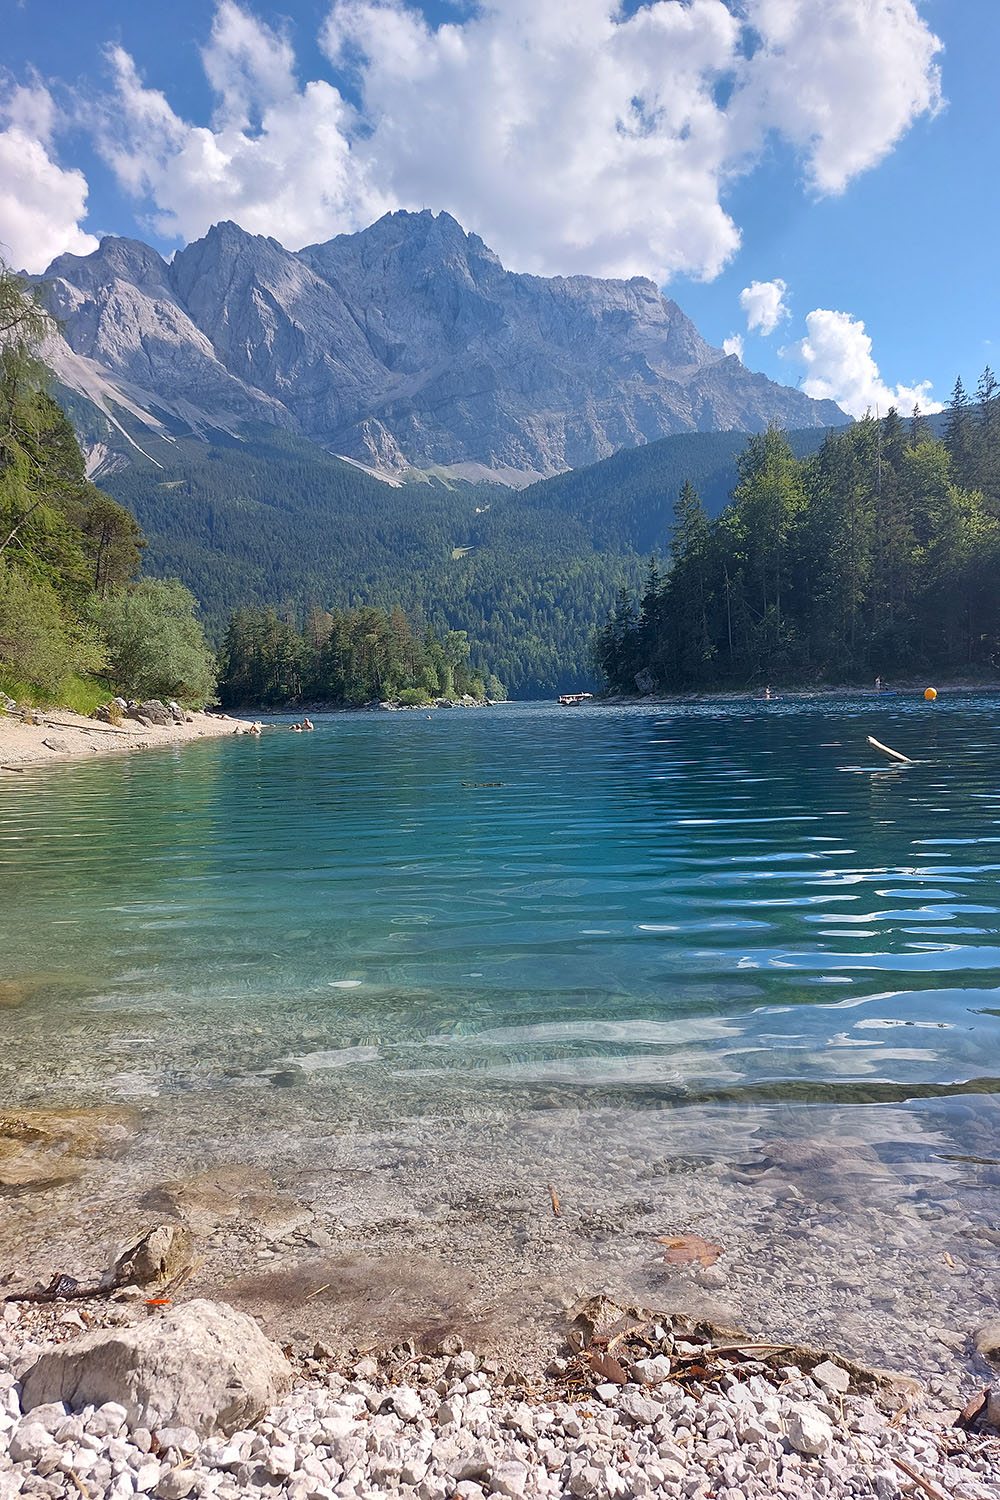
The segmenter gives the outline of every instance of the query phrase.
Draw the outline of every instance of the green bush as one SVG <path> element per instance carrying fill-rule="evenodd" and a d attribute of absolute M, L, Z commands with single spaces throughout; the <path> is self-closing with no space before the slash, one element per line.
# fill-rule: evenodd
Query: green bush
<path fill-rule="evenodd" d="M 121 695 L 143 699 L 151 697 L 174 699 L 187 706 L 201 706 L 214 698 L 216 686 L 215 663 L 195 614 L 196 601 L 180 581 L 144 579 L 131 589 L 115 592 L 97 606 L 96 619 L 107 643 L 110 676 Z"/>
<path fill-rule="evenodd" d="M 36 685 L 45 693 L 53 694 L 67 674 L 98 672 L 105 666 L 107 658 L 99 632 L 91 625 L 70 616 L 51 584 L 42 578 L 31 577 L 9 564 L 0 562 L 0 664 L 14 676 Z"/>
<path fill-rule="evenodd" d="M 421 706 L 431 701 L 426 693 L 418 688 L 406 688 L 397 693 L 397 700 L 401 706 Z"/>

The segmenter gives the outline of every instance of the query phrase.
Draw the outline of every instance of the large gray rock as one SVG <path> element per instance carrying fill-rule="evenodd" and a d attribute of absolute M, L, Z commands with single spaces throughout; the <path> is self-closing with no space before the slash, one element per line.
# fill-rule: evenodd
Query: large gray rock
<path fill-rule="evenodd" d="M 61 255 L 47 270 L 42 285 L 61 328 L 45 355 L 63 383 L 90 401 L 107 431 L 100 463 L 121 464 L 135 449 L 108 423 L 107 408 L 120 406 L 156 433 L 166 412 L 196 435 L 254 420 L 291 429 L 334 451 L 383 470 L 457 465 L 464 478 L 492 476 L 518 483 L 594 462 L 620 449 L 679 432 L 734 429 L 759 432 L 772 420 L 788 427 L 827 426 L 845 421 L 838 407 L 774 383 L 703 340 L 691 320 L 648 279 L 545 278 L 508 272 L 491 249 L 446 213 L 389 213 L 366 230 L 292 253 L 275 241 L 223 222 L 167 261 L 139 241 L 107 237 L 91 256 Z"/>
<path fill-rule="evenodd" d="M 219 1430 L 229 1434 L 258 1420 L 289 1389 L 291 1369 L 278 1347 L 267 1339 L 253 1320 L 227 1305 L 198 1299 L 132 1328 L 102 1330 L 84 1335 L 42 1355 L 23 1377 L 21 1402 L 24 1412 L 59 1401 L 73 1409 L 115 1401 L 126 1409 L 130 1428 L 190 1427 L 201 1436 Z"/>
<path fill-rule="evenodd" d="M 140 705 L 139 712 L 154 725 L 161 727 L 166 727 L 174 722 L 173 716 L 165 704 L 159 700 L 148 700 Z"/>

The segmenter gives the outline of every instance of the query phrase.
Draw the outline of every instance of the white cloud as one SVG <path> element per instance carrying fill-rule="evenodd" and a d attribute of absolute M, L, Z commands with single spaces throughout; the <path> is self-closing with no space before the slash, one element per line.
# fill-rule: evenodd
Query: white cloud
<path fill-rule="evenodd" d="M 0 130 L 0 251 L 15 269 L 42 272 L 54 257 L 66 251 L 84 255 L 97 248 L 98 240 L 80 227 L 85 216 L 88 184 L 81 170 L 60 167 L 53 154 L 52 138 L 58 113 L 50 92 L 39 82 L 12 89 L 0 102 L 0 121 L 6 128 Z"/>
<path fill-rule="evenodd" d="M 189 241 L 220 220 L 232 218 L 250 232 L 275 235 L 294 248 L 367 220 L 394 205 L 369 188 L 363 165 L 352 158 L 349 135 L 356 122 L 338 90 L 325 80 L 298 85 L 288 44 L 280 36 L 223 0 L 203 56 L 207 73 L 220 101 L 211 127 L 194 126 L 177 115 L 162 92 L 145 87 L 131 57 L 120 47 L 109 52 L 117 89 L 116 111 L 105 111 L 99 133 L 100 147 L 126 191 L 157 206 L 152 222 L 159 233 Z"/>
<path fill-rule="evenodd" d="M 734 115 L 752 142 L 772 130 L 803 151 L 809 183 L 820 193 L 841 193 L 853 177 L 876 164 L 888 154 L 917 117 L 940 107 L 940 71 L 935 60 L 941 44 L 921 18 L 913 0 L 750 0 L 746 7 L 749 23 L 757 30 L 761 45 L 747 71 L 746 86 L 736 98 Z"/>
<path fill-rule="evenodd" d="M 739 303 L 746 313 L 748 331 L 758 331 L 766 337 L 774 332 L 780 320 L 788 316 L 788 309 L 783 300 L 787 287 L 784 281 L 780 278 L 767 282 L 754 281 L 740 292 Z"/>
<path fill-rule="evenodd" d="M 782 355 L 804 365 L 807 373 L 802 382 L 803 392 L 817 399 L 832 399 L 854 417 L 862 417 L 867 411 L 884 413 L 892 406 L 907 414 L 916 403 L 926 412 L 940 411 L 943 405 L 933 399 L 929 380 L 891 388 L 884 382 L 872 354 L 872 340 L 865 330 L 864 322 L 844 312 L 815 308 L 806 318 L 807 336 L 794 345 L 780 351 Z"/>
<path fill-rule="evenodd" d="M 112 51 L 117 97 L 105 113 L 101 145 L 124 187 L 153 206 L 160 231 L 189 240 L 225 216 L 295 247 L 364 224 L 389 207 L 445 208 L 492 244 L 509 264 L 541 272 L 715 276 L 736 250 L 740 232 L 720 202 L 723 186 L 751 166 L 773 132 L 798 148 L 807 181 L 819 191 L 836 191 L 884 156 L 916 117 L 938 102 L 937 43 L 910 0 L 743 0 L 740 13 L 724 0 L 651 0 L 629 14 L 615 0 L 486 0 L 453 22 L 436 26 L 401 0 L 334 0 L 321 36 L 332 78 L 301 82 L 288 36 L 265 25 L 233 0 L 221 0 L 202 60 L 218 103 L 209 125 L 187 121 L 142 80 L 126 52 Z M 354 108 L 337 85 L 349 75 Z"/>
<path fill-rule="evenodd" d="M 725 338 L 722 345 L 723 352 L 728 356 L 735 354 L 742 362 L 744 350 L 744 344 L 742 336 L 738 334 L 732 334 Z"/>

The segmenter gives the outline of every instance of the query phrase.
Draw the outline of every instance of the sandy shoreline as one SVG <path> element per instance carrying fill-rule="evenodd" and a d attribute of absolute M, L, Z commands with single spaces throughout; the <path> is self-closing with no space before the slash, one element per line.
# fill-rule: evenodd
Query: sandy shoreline
<path fill-rule="evenodd" d="M 57 761 L 89 759 L 96 754 L 121 753 L 142 749 L 166 747 L 208 737 L 217 737 L 233 734 L 245 721 L 227 716 L 193 712 L 188 723 L 147 727 L 126 721 L 126 726 L 119 730 L 67 710 L 44 710 L 44 725 L 27 724 L 7 713 L 0 713 L 0 771 L 17 772 L 25 768 Z"/>

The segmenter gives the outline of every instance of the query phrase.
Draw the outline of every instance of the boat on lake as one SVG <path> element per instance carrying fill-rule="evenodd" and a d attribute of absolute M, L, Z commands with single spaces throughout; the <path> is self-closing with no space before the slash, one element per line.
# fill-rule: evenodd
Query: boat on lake
<path fill-rule="evenodd" d="M 578 706 L 584 702 L 593 698 L 593 694 L 584 692 L 585 693 L 573 693 L 560 695 L 558 699 L 559 706 Z"/>

